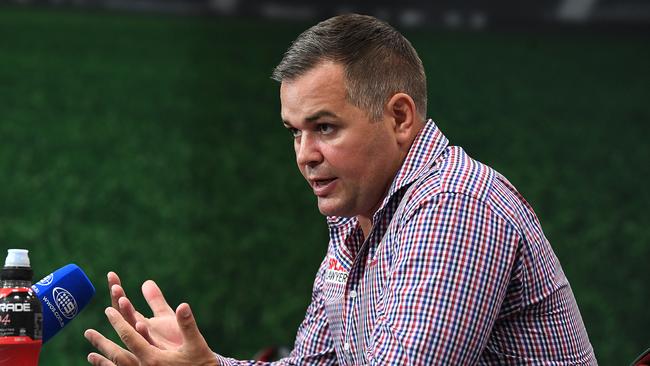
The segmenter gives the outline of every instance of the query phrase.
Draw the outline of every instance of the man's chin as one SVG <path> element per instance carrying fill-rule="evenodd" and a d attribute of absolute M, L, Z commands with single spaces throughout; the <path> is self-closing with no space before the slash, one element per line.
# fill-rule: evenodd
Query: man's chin
<path fill-rule="evenodd" d="M 349 208 L 339 202 L 330 198 L 324 198 L 318 197 L 318 207 L 321 214 L 325 216 L 330 216 L 351 217 L 356 215 L 350 212 Z"/>

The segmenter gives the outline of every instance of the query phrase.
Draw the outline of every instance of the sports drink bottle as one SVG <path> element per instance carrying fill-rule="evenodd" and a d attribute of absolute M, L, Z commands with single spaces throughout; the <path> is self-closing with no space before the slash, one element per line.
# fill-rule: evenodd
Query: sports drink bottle
<path fill-rule="evenodd" d="M 41 303 L 31 288 L 33 276 L 33 272 L 30 266 L 28 251 L 23 249 L 9 249 L 4 266 L 0 273 L 0 366 L 37 366 L 42 343 L 43 317 Z"/>

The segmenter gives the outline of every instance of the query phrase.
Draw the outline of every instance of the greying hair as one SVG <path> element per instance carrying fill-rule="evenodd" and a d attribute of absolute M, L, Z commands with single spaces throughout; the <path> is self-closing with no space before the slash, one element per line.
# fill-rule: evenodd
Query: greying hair
<path fill-rule="evenodd" d="M 340 63 L 344 66 L 347 98 L 350 103 L 366 111 L 372 120 L 377 121 L 382 117 L 384 106 L 393 95 L 400 92 L 410 95 L 413 99 L 418 113 L 425 119 L 427 102 L 426 79 L 424 69 L 416 51 L 408 40 L 390 25 L 373 17 L 355 14 L 337 16 L 321 22 L 305 31 L 292 43 L 279 64 L 273 71 L 272 78 L 279 82 L 295 80 L 323 61 L 330 61 Z"/>

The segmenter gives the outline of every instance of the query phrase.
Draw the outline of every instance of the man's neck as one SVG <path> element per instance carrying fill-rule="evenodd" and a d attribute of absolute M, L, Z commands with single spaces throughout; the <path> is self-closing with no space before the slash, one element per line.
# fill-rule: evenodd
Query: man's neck
<path fill-rule="evenodd" d="M 357 219 L 364 235 L 364 239 L 369 237 L 367 236 L 369 236 L 372 229 L 372 219 L 364 216 L 359 215 L 358 214 Z"/>
<path fill-rule="evenodd" d="M 377 201 L 377 206 L 372 210 L 370 215 L 357 215 L 356 217 L 361 227 L 365 239 L 370 235 L 372 228 L 372 219 L 375 212 L 379 209 L 391 186 L 395 177 L 402 167 L 407 156 L 419 132 L 425 127 L 427 120 L 420 120 L 416 122 L 417 126 L 413 131 L 399 158 L 399 164 L 396 164 L 395 171 L 391 180 L 388 181 L 381 199 Z"/>

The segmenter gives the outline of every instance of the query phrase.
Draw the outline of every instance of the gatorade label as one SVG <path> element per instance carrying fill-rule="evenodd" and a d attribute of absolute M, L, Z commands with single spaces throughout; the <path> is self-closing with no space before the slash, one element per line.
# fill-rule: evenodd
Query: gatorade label
<path fill-rule="evenodd" d="M 0 344 L 10 341 L 6 338 L 17 337 L 28 338 L 34 341 L 40 341 L 42 338 L 42 315 L 41 304 L 29 288 L 0 288 Z"/>
<path fill-rule="evenodd" d="M 37 366 L 42 342 L 42 314 L 40 302 L 30 288 L 0 288 L 0 366 L 24 366 Z"/>

